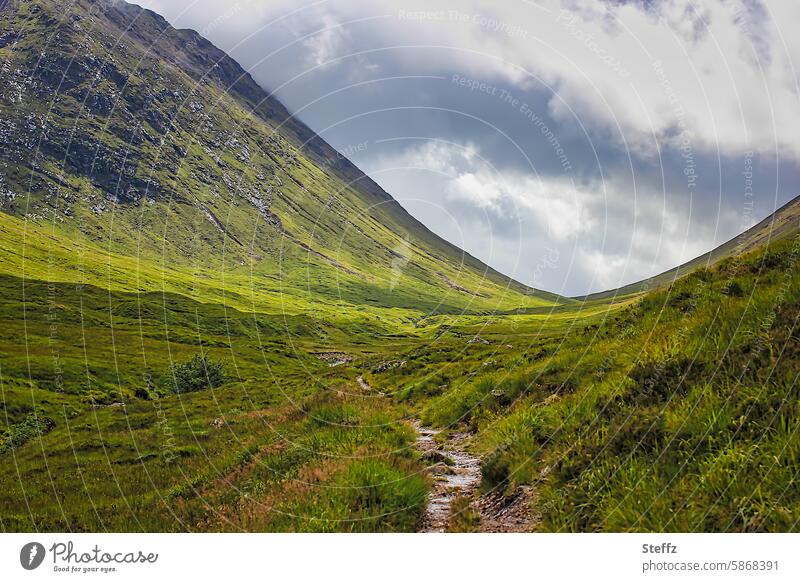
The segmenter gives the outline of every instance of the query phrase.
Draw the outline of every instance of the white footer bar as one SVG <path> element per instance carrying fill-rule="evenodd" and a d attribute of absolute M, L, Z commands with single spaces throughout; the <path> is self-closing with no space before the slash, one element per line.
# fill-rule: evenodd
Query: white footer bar
<path fill-rule="evenodd" d="M 800 534 L 335 534 L 1 534 L 0 539 L 0 580 L 175 580 L 245 580 L 239 576 L 258 576 L 257 580 L 396 581 L 438 581 L 445 582 L 543 580 L 722 580 L 800 580 Z"/>

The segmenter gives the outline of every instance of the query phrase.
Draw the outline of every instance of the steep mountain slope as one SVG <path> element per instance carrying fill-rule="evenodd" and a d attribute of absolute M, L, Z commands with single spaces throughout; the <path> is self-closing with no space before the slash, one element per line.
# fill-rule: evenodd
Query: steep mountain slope
<path fill-rule="evenodd" d="M 786 204 L 752 227 L 723 244 L 696 258 L 653 277 L 615 289 L 596 293 L 574 299 L 590 301 L 625 297 L 634 294 L 641 293 L 668 285 L 698 268 L 709 268 L 726 258 L 742 254 L 782 240 L 796 234 L 800 226 L 800 196 Z"/>
<path fill-rule="evenodd" d="M 408 215 L 396 202 L 265 93 L 235 62 L 193 31 L 177 31 L 154 13 L 119 1 L 83 0 L 76 2 L 7 2 L 0 18 L 0 183 L 2 212 L 28 222 L 23 229 L 44 226 L 57 238 L 66 238 L 89 254 L 102 248 L 112 255 L 134 257 L 138 265 L 189 272 L 190 276 L 250 279 L 244 289 L 277 288 L 289 302 L 393 306 L 425 312 L 500 309 L 552 304 L 557 297 L 534 292 L 496 272 L 437 237 Z M 30 270 L 40 270 L 48 261 L 32 252 L 26 256 Z M 22 228 L 4 215 L 9 230 Z"/>
<path fill-rule="evenodd" d="M 193 30 L 174 30 L 157 14 L 120 1 L 112 7 L 106 14 L 122 34 L 134 37 L 165 61 L 174 63 L 196 80 L 209 80 L 242 104 L 245 109 L 274 126 L 315 164 L 333 173 L 346 184 L 354 186 L 355 193 L 369 205 L 369 212 L 401 234 L 412 232 L 426 245 L 448 260 L 464 264 L 502 285 L 510 285 L 519 291 L 528 292 L 528 288 L 496 272 L 471 256 L 432 233 L 414 218 L 372 180 L 286 109 L 278 100 L 270 96 L 233 60 Z"/>

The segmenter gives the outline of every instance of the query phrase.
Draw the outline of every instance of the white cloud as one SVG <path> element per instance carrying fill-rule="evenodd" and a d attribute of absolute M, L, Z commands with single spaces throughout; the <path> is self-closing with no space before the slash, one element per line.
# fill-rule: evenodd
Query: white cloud
<path fill-rule="evenodd" d="M 400 155 L 381 160 L 375 167 L 379 171 L 388 168 L 402 168 L 435 172 L 445 178 L 444 199 L 452 204 L 465 203 L 509 221 L 523 215 L 533 220 L 543 232 L 558 240 L 564 240 L 595 228 L 597 223 L 587 210 L 587 194 L 578 190 L 569 180 L 544 179 L 518 172 L 496 171 L 473 143 L 464 145 L 433 141 L 426 141 L 408 148 Z"/>
<path fill-rule="evenodd" d="M 577 294 L 620 286 L 658 273 L 697 256 L 718 242 L 719 224 L 692 223 L 691 208 L 643 185 L 637 187 L 638 195 L 633 197 L 628 182 L 616 176 L 607 177 L 606 181 L 576 184 L 565 178 L 495 171 L 476 145 L 413 140 L 401 154 L 375 157 L 368 170 L 403 204 L 434 231 L 504 272 L 524 282 L 553 291 Z M 730 232 L 737 217 L 733 214 L 724 218 L 723 232 Z M 560 256 L 558 264 L 550 264 L 549 256 Z"/>
<path fill-rule="evenodd" d="M 589 128 L 631 146 L 635 154 L 654 154 L 656 141 L 663 146 L 674 145 L 674 134 L 682 128 L 689 130 L 694 147 L 734 156 L 752 149 L 800 159 L 800 126 L 797 67 L 800 56 L 800 40 L 792 28 L 800 19 L 800 3 L 793 0 L 665 0 L 644 10 L 639 2 L 620 3 L 597 0 L 542 0 L 536 3 L 512 1 L 488 4 L 483 0 L 339 0 L 300 7 L 287 0 L 277 0 L 265 6 L 240 1 L 232 6 L 220 0 L 201 0 L 179 8 L 163 0 L 150 0 L 146 5 L 166 12 L 182 23 L 208 20 L 215 14 L 214 35 L 240 40 L 264 27 L 289 29 L 294 37 L 314 34 L 304 40 L 308 66 L 322 66 L 341 56 L 362 50 L 367 38 L 383 47 L 436 46 L 421 58 L 417 50 L 396 48 L 390 52 L 399 69 L 415 74 L 459 70 L 488 80 L 501 78 L 526 88 L 537 79 L 549 84 L 554 92 L 549 107 L 558 119 L 575 118 Z M 360 57 L 358 67 L 371 66 L 367 57 Z M 357 39 L 349 31 L 358 28 Z"/>
<path fill-rule="evenodd" d="M 489 80 L 501 78 L 527 88 L 537 79 L 549 84 L 554 92 L 549 107 L 558 119 L 574 118 L 601 135 L 631 144 L 634 154 L 654 154 L 656 141 L 663 146 L 674 145 L 674 134 L 687 129 L 695 148 L 737 156 L 747 150 L 776 151 L 800 160 L 800 124 L 796 62 L 800 54 L 800 43 L 790 26 L 800 20 L 800 2 L 779 0 L 762 5 L 755 0 L 666 0 L 645 11 L 637 1 L 619 5 L 597 0 L 486 3 L 480 0 L 374 0 L 368 4 L 358 0 L 342 0 L 298 12 L 285 25 L 322 31 L 307 40 L 310 62 L 319 65 L 346 51 L 362 50 L 348 39 L 347 24 L 369 15 L 382 17 L 370 22 L 371 32 L 359 33 L 380 39 L 384 46 L 431 46 L 440 48 L 426 52 L 424 60 L 412 49 L 392 52 L 400 67 L 416 73 L 460 70 Z M 269 16 L 279 14 L 295 4 L 272 2 Z"/>
<path fill-rule="evenodd" d="M 235 3 L 233 8 L 218 0 L 201 0 L 180 9 L 164 0 L 149 0 L 148 6 L 173 13 L 173 18 L 191 23 L 217 13 L 214 34 L 240 40 L 264 27 L 290 30 L 290 38 L 304 37 L 307 66 L 331 67 L 331 60 L 370 48 L 390 49 L 381 55 L 392 60 L 399 74 L 433 74 L 460 71 L 482 79 L 508 81 L 524 89 L 543 81 L 551 87 L 550 113 L 560 121 L 575 120 L 592 132 L 595 138 L 628 146 L 635 156 L 655 155 L 658 146 L 674 148 L 682 132 L 697 150 L 736 156 L 753 149 L 800 161 L 800 101 L 796 63 L 800 62 L 800 40 L 792 28 L 800 19 L 800 3 L 793 0 L 665 0 L 644 10 L 639 2 L 620 3 L 601 0 L 542 0 L 536 3 L 513 1 L 488 4 L 485 0 L 342 0 L 298 6 L 287 0 L 277 0 L 265 6 Z M 349 70 L 374 68 L 367 54 L 356 57 Z M 412 47 L 430 47 L 423 53 Z"/>
<path fill-rule="evenodd" d="M 350 39 L 346 28 L 342 26 L 334 16 L 326 12 L 321 18 L 321 28 L 313 33 L 302 42 L 307 51 L 307 65 L 313 67 L 330 67 L 335 63 L 335 59 L 345 55 L 352 50 L 350 46 Z"/>

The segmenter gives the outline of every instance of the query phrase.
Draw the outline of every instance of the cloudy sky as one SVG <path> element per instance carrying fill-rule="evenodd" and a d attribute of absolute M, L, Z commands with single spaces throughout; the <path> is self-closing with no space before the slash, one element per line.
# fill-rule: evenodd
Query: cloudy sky
<path fill-rule="evenodd" d="M 227 52 L 316 131 L 370 175 L 428 227 L 503 272 L 536 287 L 571 295 L 619 286 L 665 270 L 723 243 L 800 193 L 800 36 L 793 29 L 800 20 L 800 3 L 795 0 L 478 0 L 200 0 L 178 3 L 167 0 L 142 0 L 141 4 L 162 14 L 177 28 L 194 28 Z"/>

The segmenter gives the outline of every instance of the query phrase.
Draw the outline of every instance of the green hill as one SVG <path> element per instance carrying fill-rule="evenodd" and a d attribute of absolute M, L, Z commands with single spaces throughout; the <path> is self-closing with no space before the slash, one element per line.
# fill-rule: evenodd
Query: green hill
<path fill-rule="evenodd" d="M 751 250 L 763 247 L 773 242 L 778 242 L 795 234 L 800 226 L 800 200 L 795 198 L 752 227 L 723 244 L 702 255 L 653 277 L 616 289 L 596 293 L 574 299 L 589 301 L 623 297 L 665 287 L 689 273 L 700 268 L 709 268 L 726 258 L 743 254 Z"/>
<path fill-rule="evenodd" d="M 153 269 L 171 272 L 170 279 L 185 275 L 204 286 L 220 287 L 222 276 L 248 294 L 264 287 L 280 291 L 282 300 L 258 308 L 306 310 L 311 303 L 340 312 L 340 303 L 406 308 L 416 311 L 455 312 L 552 304 L 558 297 L 535 292 L 497 273 L 427 230 L 381 189 L 291 115 L 230 58 L 194 32 L 175 30 L 156 14 L 122 2 L 71 2 L 65 14 L 61 2 L 8 2 L 0 22 L 2 149 L 2 211 L 25 222 L 5 218 L 6 232 L 30 229 L 34 249 L 24 257 L 31 277 L 48 261 L 39 254 L 42 233 L 76 248 L 86 260 L 85 281 L 130 287 L 129 273 Z M 118 269 L 94 279 L 104 252 Z M 53 272 L 53 279 L 69 280 L 67 273 Z M 133 258 L 136 262 L 124 265 L 121 257 Z M 141 285 L 155 290 L 144 277 Z"/>

